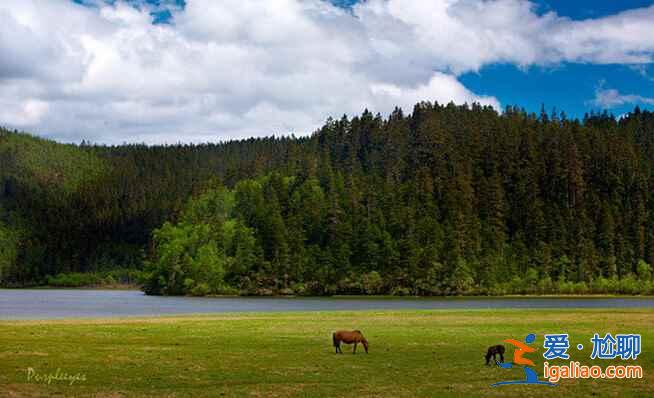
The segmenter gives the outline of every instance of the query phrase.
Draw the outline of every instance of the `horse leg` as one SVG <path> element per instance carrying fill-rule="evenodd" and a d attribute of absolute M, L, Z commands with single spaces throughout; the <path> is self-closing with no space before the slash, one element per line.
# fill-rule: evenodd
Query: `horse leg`
<path fill-rule="evenodd" d="M 501 352 L 499 353 L 500 357 L 500 362 L 503 363 L 504 363 L 504 358 L 502 353 Z"/>
<path fill-rule="evenodd" d="M 359 344 L 355 341 L 354 343 L 353 354 L 357 353 L 356 352 L 357 344 Z"/>

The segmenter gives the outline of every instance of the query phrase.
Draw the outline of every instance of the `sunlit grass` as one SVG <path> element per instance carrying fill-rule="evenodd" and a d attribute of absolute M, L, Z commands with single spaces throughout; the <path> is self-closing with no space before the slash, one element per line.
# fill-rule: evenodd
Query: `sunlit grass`
<path fill-rule="evenodd" d="M 458 396 L 629 396 L 638 397 L 654 395 L 654 331 L 654 310 L 491 310 L 386 311 L 242 314 L 131 319 L 0 322 L 0 396 L 164 396 L 187 397 L 244 396 L 280 397 L 301 396 L 366 396 L 385 397 Z M 542 374 L 543 333 L 569 332 L 572 346 L 584 342 L 584 351 L 570 350 L 572 360 L 607 365 L 613 361 L 590 361 L 590 337 L 595 333 L 641 333 L 643 345 L 641 356 L 633 364 L 642 365 L 644 380 L 562 380 L 556 390 L 546 387 L 509 386 L 490 388 L 492 382 L 523 377 L 521 369 L 507 370 L 484 366 L 483 355 L 487 347 L 508 338 L 523 339 L 527 333 L 536 333 L 538 352 L 528 356 L 536 362 L 536 370 Z M 331 331 L 341 329 L 361 329 L 370 342 L 370 354 L 351 355 L 345 345 L 343 355 L 336 355 L 331 344 Z M 69 374 L 84 374 L 87 380 L 69 385 L 63 381 L 53 381 L 50 385 L 26 380 L 29 367 L 41 374 L 55 373 L 58 368 Z M 512 349 L 508 349 L 507 360 L 511 358 Z"/>

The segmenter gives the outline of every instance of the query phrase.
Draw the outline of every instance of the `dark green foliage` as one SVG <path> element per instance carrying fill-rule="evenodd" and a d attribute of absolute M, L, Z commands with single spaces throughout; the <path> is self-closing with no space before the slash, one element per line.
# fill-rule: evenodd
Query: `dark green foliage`
<path fill-rule="evenodd" d="M 136 286 L 140 284 L 145 276 L 142 271 L 131 269 L 117 269 L 112 271 L 77 273 L 61 273 L 55 276 L 47 276 L 46 281 L 47 285 L 57 287 L 111 287 L 116 285 L 127 286 Z"/>
<path fill-rule="evenodd" d="M 205 294 L 238 291 L 249 294 L 385 294 L 628 293 L 651 293 L 654 249 L 654 113 L 637 110 L 618 121 L 607 114 L 589 115 L 582 121 L 533 115 L 510 107 L 501 115 L 489 108 L 420 103 L 409 116 L 397 109 L 386 120 L 367 111 L 358 117 L 330 120 L 309 138 L 264 138 L 216 144 L 163 146 L 126 145 L 117 147 L 64 145 L 0 130 L 0 277 L 7 286 L 43 282 L 47 275 L 138 266 L 148 257 L 146 292 L 164 294 Z"/>
<path fill-rule="evenodd" d="M 14 268 L 17 262 L 20 238 L 21 238 L 20 234 L 13 226 L 9 226 L 2 221 L 0 221 L 0 280 L 4 280 L 4 277 L 10 275 L 16 271 Z"/>

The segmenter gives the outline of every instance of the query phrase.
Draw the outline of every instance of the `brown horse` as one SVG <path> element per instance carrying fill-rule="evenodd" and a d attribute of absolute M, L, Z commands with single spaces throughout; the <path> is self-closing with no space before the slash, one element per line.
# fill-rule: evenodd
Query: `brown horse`
<path fill-rule="evenodd" d="M 491 356 L 493 359 L 493 363 L 497 363 L 496 359 L 496 355 L 500 355 L 500 362 L 504 363 L 504 358 L 503 354 L 505 353 L 505 347 L 502 345 L 495 345 L 497 346 L 492 346 L 488 348 L 486 355 L 485 354 L 486 365 L 490 365 L 490 360 Z"/>
<path fill-rule="evenodd" d="M 368 353 L 368 342 L 363 335 L 358 329 L 353 331 L 337 331 L 333 333 L 333 344 L 335 348 L 337 354 L 342 353 L 342 349 L 340 347 L 341 342 L 346 344 L 350 344 L 354 343 L 353 354 L 357 353 L 356 352 L 357 344 L 360 343 L 364 346 L 366 353 Z"/>

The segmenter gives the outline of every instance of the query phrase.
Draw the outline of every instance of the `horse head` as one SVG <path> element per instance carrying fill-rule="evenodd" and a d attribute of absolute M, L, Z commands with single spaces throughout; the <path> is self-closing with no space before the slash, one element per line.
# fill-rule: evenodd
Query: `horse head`
<path fill-rule="evenodd" d="M 367 340 L 366 339 L 362 337 L 361 342 L 364 347 L 366 353 L 368 353 L 368 349 L 369 345 Z"/>

